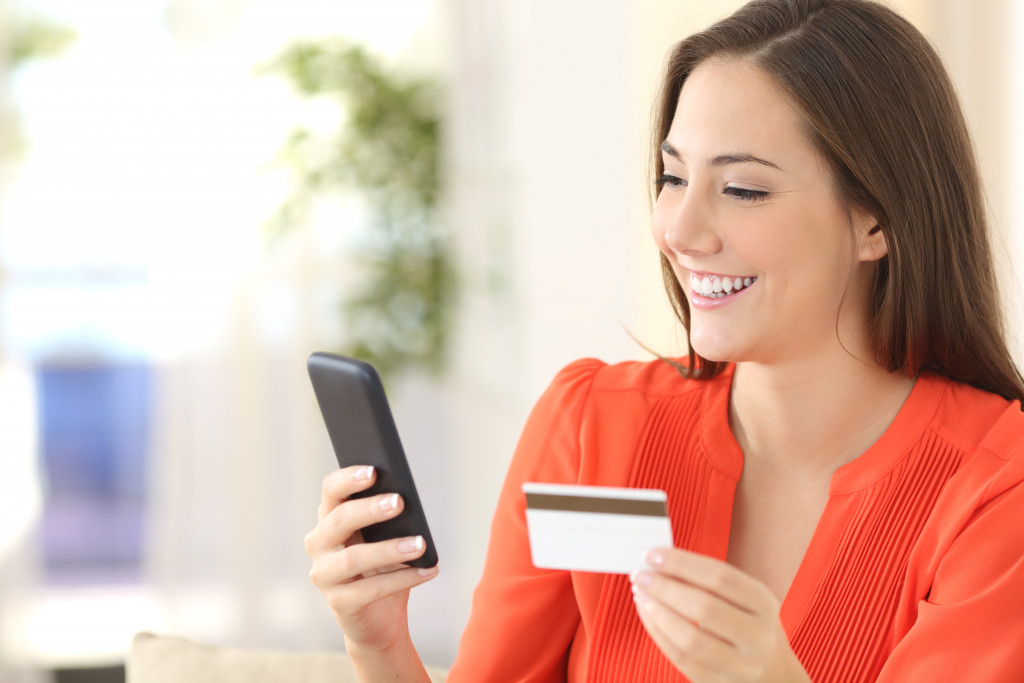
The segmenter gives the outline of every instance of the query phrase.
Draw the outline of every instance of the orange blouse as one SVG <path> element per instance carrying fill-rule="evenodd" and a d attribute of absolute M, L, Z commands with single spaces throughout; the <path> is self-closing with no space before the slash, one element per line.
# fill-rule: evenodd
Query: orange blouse
<path fill-rule="evenodd" d="M 827 505 L 781 609 L 781 619 L 795 651 L 814 681 L 1024 681 L 1024 424 L 1020 404 L 935 375 L 923 374 L 888 430 L 868 451 L 833 474 Z M 567 681 L 578 682 L 685 681 L 646 634 L 636 614 L 627 576 L 537 569 L 531 564 L 521 483 L 529 481 L 666 489 L 676 546 L 725 559 L 735 490 L 743 465 L 743 455 L 729 429 L 727 413 L 732 371 L 709 381 L 684 380 L 666 362 L 607 364 L 585 359 L 564 368 L 537 404 L 523 432 L 497 506 L 484 573 L 474 595 L 473 610 L 448 682 Z"/>

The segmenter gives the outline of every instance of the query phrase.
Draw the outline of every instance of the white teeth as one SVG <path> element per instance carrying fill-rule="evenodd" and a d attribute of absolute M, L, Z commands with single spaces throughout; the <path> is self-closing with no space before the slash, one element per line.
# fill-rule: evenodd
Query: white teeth
<path fill-rule="evenodd" d="M 695 293 L 708 298 L 720 298 L 749 286 L 755 282 L 757 278 L 751 277 L 735 277 L 712 275 L 702 275 L 690 274 L 691 287 Z"/>

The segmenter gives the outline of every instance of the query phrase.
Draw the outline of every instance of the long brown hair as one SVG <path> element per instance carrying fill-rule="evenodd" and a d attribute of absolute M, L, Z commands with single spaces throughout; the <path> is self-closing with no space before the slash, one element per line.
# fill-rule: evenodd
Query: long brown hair
<path fill-rule="evenodd" d="M 664 171 L 658 148 L 669 132 L 683 83 L 698 64 L 714 56 L 741 58 L 758 66 L 788 93 L 802 113 L 811 139 L 830 167 L 840 199 L 877 217 L 889 251 L 876 267 L 872 295 L 874 319 L 870 338 L 876 361 L 885 369 L 912 377 L 922 370 L 933 371 L 1003 396 L 1024 401 L 1024 382 L 1007 349 L 979 176 L 974 151 L 956 94 L 938 55 L 917 29 L 890 9 L 869 0 L 754 0 L 727 18 L 677 44 L 669 58 L 656 116 L 652 151 L 656 178 Z M 690 313 L 686 297 L 666 258 L 662 256 L 663 278 L 674 309 L 689 334 Z M 706 378 L 720 374 L 725 364 L 698 357 L 690 347 L 688 374 Z"/>

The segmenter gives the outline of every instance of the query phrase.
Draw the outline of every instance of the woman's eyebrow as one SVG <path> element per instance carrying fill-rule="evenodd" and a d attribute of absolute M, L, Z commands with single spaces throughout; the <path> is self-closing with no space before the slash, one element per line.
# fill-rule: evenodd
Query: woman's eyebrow
<path fill-rule="evenodd" d="M 756 163 L 778 170 L 782 170 L 777 164 L 750 154 L 727 154 L 714 157 L 708 160 L 708 166 L 717 166 L 740 163 Z"/>
<path fill-rule="evenodd" d="M 734 154 L 725 154 L 716 156 L 708 160 L 707 165 L 712 167 L 740 163 L 757 163 L 778 170 L 783 170 L 777 164 L 751 154 L 739 153 Z M 682 162 L 681 154 L 666 140 L 661 143 L 660 148 L 666 154 Z"/>
<path fill-rule="evenodd" d="M 680 161 L 682 161 L 681 157 L 678 151 L 666 140 L 663 140 L 660 146 L 661 151 L 666 154 Z"/>

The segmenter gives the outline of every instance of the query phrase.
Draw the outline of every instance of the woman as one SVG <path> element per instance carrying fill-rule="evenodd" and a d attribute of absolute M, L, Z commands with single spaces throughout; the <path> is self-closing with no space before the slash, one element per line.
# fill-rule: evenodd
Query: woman
<path fill-rule="evenodd" d="M 1020 406 L 1024 385 L 1004 342 L 977 171 L 962 114 L 942 65 L 921 34 L 889 10 L 866 0 L 762 0 L 678 44 L 669 59 L 655 134 L 657 191 L 652 223 L 671 298 L 691 342 L 688 363 L 575 363 L 560 373 L 532 413 L 513 460 L 493 524 L 491 547 L 450 681 L 833 681 L 1018 680 L 1024 669 L 1024 536 L 1015 528 L 1024 515 L 1024 418 Z M 371 482 L 365 470 L 351 468 L 327 476 L 318 527 L 307 538 L 314 582 L 328 599 L 364 680 L 418 680 L 424 676 L 404 621 L 408 590 L 435 574 L 399 566 L 421 551 L 413 539 L 361 545 L 357 529 L 397 513 L 393 499 L 347 500 Z M 521 489 L 524 480 L 660 488 L 668 492 L 676 546 L 650 552 L 646 569 L 626 576 L 540 570 L 530 564 Z"/>

